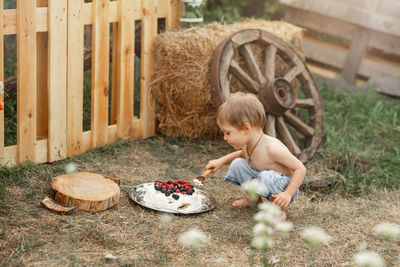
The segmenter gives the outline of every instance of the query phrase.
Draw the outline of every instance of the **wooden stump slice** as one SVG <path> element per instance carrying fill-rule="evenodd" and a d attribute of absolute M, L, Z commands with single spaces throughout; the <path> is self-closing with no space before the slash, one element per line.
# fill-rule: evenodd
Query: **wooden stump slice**
<path fill-rule="evenodd" d="M 112 207 L 118 203 L 120 198 L 120 189 L 118 185 L 110 179 L 106 179 L 103 175 L 85 172 L 78 172 L 80 173 L 66 174 L 58 176 L 52 181 L 52 188 L 56 191 L 55 198 L 56 201 L 68 207 L 74 207 L 80 210 L 87 211 L 102 211 Z"/>

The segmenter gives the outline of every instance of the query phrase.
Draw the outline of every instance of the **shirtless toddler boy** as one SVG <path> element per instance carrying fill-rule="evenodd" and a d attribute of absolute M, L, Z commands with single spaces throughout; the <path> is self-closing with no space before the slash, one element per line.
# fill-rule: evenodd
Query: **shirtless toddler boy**
<path fill-rule="evenodd" d="M 288 149 L 281 141 L 276 138 L 267 135 L 263 133 L 263 129 L 266 122 L 266 117 L 264 107 L 254 94 L 238 93 L 234 94 L 219 107 L 217 114 L 217 122 L 224 135 L 224 140 L 228 142 L 236 151 L 220 158 L 209 161 L 205 169 L 213 169 L 212 173 L 215 173 L 221 166 L 231 164 L 224 180 L 240 186 L 252 179 L 257 179 L 268 191 L 260 195 L 276 204 L 284 211 L 298 194 L 300 186 L 305 176 L 306 172 L 305 166 Z M 252 201 L 248 198 L 237 200 L 231 204 L 235 207 L 245 207 L 250 205 Z M 287 217 L 283 211 L 282 221 Z"/>

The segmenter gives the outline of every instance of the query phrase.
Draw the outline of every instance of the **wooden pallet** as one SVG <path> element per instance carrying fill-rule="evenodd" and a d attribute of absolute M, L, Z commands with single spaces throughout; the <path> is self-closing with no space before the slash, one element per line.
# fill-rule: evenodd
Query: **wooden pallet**
<path fill-rule="evenodd" d="M 304 53 L 308 61 L 312 62 L 318 71 L 322 68 L 328 69 L 327 73 L 332 76 L 341 76 L 349 83 L 354 83 L 358 78 L 365 79 L 382 76 L 400 79 L 400 22 L 400 0 L 343 0 L 329 1 L 307 0 L 279 0 L 279 4 L 285 9 L 285 20 L 296 25 L 305 28 L 305 36 L 303 44 Z M 394 92 L 389 93 L 400 95 L 400 87 Z"/>

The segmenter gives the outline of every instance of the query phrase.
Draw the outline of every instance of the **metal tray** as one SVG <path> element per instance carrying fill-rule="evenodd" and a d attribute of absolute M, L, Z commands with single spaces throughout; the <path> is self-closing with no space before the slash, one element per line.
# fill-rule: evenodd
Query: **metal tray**
<path fill-rule="evenodd" d="M 144 196 L 146 189 L 153 186 L 153 183 L 146 183 L 133 187 L 128 193 L 129 197 L 138 204 L 147 208 L 155 210 L 169 213 L 182 214 L 194 214 L 206 212 L 213 209 L 216 205 L 216 200 L 206 192 L 195 187 L 196 192 L 200 194 L 202 202 L 198 209 L 187 211 L 179 209 L 168 208 L 159 206 L 155 203 L 146 203 L 144 200 Z"/>

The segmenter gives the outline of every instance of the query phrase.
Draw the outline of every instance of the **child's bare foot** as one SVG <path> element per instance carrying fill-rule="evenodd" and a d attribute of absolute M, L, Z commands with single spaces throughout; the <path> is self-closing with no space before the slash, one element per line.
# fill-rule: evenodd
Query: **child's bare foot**
<path fill-rule="evenodd" d="M 251 206 L 252 202 L 249 198 L 244 198 L 246 199 L 237 200 L 232 203 L 232 206 L 235 207 L 246 207 Z M 263 201 L 261 197 L 260 196 L 257 200 L 257 205 Z"/>
<path fill-rule="evenodd" d="M 244 198 L 246 199 L 242 199 L 234 201 L 232 204 L 233 207 L 246 207 L 250 206 L 252 202 L 251 201 L 249 198 Z"/>
<path fill-rule="evenodd" d="M 285 212 L 283 211 L 282 210 L 279 220 L 279 222 L 281 222 L 285 221 L 287 217 Z"/>

